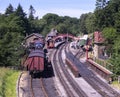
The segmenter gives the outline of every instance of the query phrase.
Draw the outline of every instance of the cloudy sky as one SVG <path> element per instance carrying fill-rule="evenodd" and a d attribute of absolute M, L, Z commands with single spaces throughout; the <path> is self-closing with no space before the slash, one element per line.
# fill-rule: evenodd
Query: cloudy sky
<path fill-rule="evenodd" d="M 43 18 L 41 17 L 48 13 L 54 13 L 59 15 L 60 16 L 66 16 L 75 17 L 79 18 L 81 14 L 91 12 L 93 12 L 95 8 L 95 4 L 96 0 L 0 0 L 0 13 L 4 13 L 5 9 L 7 8 L 9 4 L 12 4 L 15 9 L 18 5 L 20 3 L 26 13 L 28 13 L 29 6 L 32 5 L 36 11 L 35 16 L 39 16 L 39 18 Z"/>

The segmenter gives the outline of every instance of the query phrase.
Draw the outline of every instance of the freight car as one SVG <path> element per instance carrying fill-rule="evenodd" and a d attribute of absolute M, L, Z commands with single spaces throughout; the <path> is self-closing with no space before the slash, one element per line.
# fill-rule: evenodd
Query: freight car
<path fill-rule="evenodd" d="M 35 40 L 31 43 L 30 44 L 29 51 L 28 55 L 23 64 L 23 67 L 27 69 L 27 72 L 28 70 L 30 74 L 33 78 L 36 74 L 42 74 L 42 73 L 44 70 L 44 65 L 45 55 L 43 47 L 44 47 L 44 42 L 43 41 Z"/>
<path fill-rule="evenodd" d="M 31 73 L 29 74 L 33 77 L 37 74 L 39 74 L 43 72 L 44 70 L 44 56 L 45 58 L 43 49 L 39 50 L 36 49 L 36 50 L 31 51 L 25 62 L 24 67 L 26 67 L 26 69 Z"/>

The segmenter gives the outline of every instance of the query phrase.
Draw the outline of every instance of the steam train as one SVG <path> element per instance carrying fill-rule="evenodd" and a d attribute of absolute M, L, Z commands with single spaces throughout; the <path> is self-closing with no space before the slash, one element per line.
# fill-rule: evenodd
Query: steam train
<path fill-rule="evenodd" d="M 30 43 L 30 45 L 28 49 L 29 51 L 29 53 L 25 60 L 23 64 L 23 67 L 27 69 L 27 72 L 28 70 L 30 74 L 33 78 L 36 74 L 40 74 L 44 71 L 44 67 L 45 53 L 43 48 L 44 46 L 44 42 L 37 39 L 34 39 L 32 43 Z"/>

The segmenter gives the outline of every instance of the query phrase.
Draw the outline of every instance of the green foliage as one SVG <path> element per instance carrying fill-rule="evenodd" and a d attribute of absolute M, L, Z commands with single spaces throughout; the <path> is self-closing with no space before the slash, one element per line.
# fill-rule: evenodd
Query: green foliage
<path fill-rule="evenodd" d="M 28 20 L 26 16 L 26 14 L 23 10 L 21 5 L 19 4 L 16 10 L 15 9 L 15 14 L 14 12 L 15 16 L 19 17 L 16 19 L 18 19 L 18 23 L 17 23 L 21 28 L 20 32 L 22 32 L 20 33 L 24 35 L 25 36 L 28 32 L 29 34 L 29 24 Z"/>
<path fill-rule="evenodd" d="M 95 16 L 96 18 L 95 23 L 98 29 L 99 27 L 99 30 L 102 30 L 106 27 L 111 27 L 118 28 L 115 30 L 119 30 L 119 23 L 120 25 L 119 20 L 119 15 L 120 5 L 120 1 L 118 0 L 110 0 L 108 4 L 103 8 L 98 10 L 95 10 Z"/>
<path fill-rule="evenodd" d="M 21 40 L 23 39 L 19 33 L 11 32 L 7 32 L 4 36 L 4 38 L 0 40 L 0 50 L 1 48 L 0 53 L 0 65 L 5 66 L 15 65 L 19 65 L 20 63 L 20 59 L 19 61 L 20 55 L 24 52 L 22 51 L 24 50 L 20 49 Z"/>
<path fill-rule="evenodd" d="M 35 9 L 34 9 L 32 5 L 30 5 L 29 12 L 29 20 L 34 20 Z"/>
<path fill-rule="evenodd" d="M 120 59 L 119 61 L 120 57 L 120 0 L 109 0 L 109 1 L 106 6 L 105 6 L 102 8 L 98 8 L 98 6 L 96 6 L 96 9 L 94 15 L 95 13 L 95 20 L 96 28 L 104 33 L 103 34 L 103 35 L 106 41 L 105 42 L 105 43 L 107 47 L 106 47 L 108 54 L 111 54 L 111 58 L 110 60 L 111 64 L 115 65 L 113 67 L 113 71 L 116 75 L 120 75 Z M 101 1 L 103 0 L 96 0 L 97 2 L 100 1 L 99 3 L 103 3 Z"/>
<path fill-rule="evenodd" d="M 76 18 L 72 18 L 67 16 L 61 17 L 55 14 L 47 13 L 49 14 L 47 14 L 44 16 L 43 17 L 40 21 L 40 24 L 43 24 L 41 26 L 43 30 L 42 31 L 41 33 L 45 35 L 47 33 L 52 29 L 50 28 L 56 28 L 57 29 L 59 33 L 69 33 L 75 35 L 79 32 L 79 20 Z"/>
<path fill-rule="evenodd" d="M 19 74 L 19 72 L 17 71 L 12 71 L 8 72 L 10 74 L 7 74 L 4 82 L 5 82 L 5 97 L 16 97 L 16 84 Z"/>
<path fill-rule="evenodd" d="M 115 14 L 115 27 L 119 33 L 120 31 L 120 10 L 119 12 Z"/>
<path fill-rule="evenodd" d="M 114 42 L 114 47 L 113 45 L 114 52 L 117 54 L 115 55 L 120 55 L 120 35 L 118 35 Z"/>
<path fill-rule="evenodd" d="M 47 23 L 47 25 L 52 25 L 56 26 L 59 22 L 59 16 L 55 14 L 48 13 L 48 15 L 47 13 L 44 17 L 43 15 L 43 19 L 45 19 Z"/>
<path fill-rule="evenodd" d="M 25 18 L 26 14 L 25 14 L 21 5 L 19 4 L 15 12 L 15 14 L 21 18 Z"/>
<path fill-rule="evenodd" d="M 10 3 L 7 9 L 6 7 L 6 9 L 5 14 L 8 15 L 12 14 L 14 11 L 14 9 L 12 5 Z"/>
<path fill-rule="evenodd" d="M 0 74 L 0 97 L 16 97 L 16 83 L 18 78 L 19 72 L 14 70 L 11 70 L 7 68 L 0 68 L 0 71 L 2 71 Z"/>
<path fill-rule="evenodd" d="M 64 33 L 67 32 L 67 29 L 65 24 L 61 23 L 57 25 L 56 28 L 60 33 Z"/>
<path fill-rule="evenodd" d="M 120 53 L 118 54 L 113 54 L 111 59 L 110 62 L 114 65 L 113 68 L 113 73 L 117 74 L 115 75 L 120 75 Z"/>
<path fill-rule="evenodd" d="M 89 34 L 94 32 L 95 30 L 95 25 L 96 27 L 95 22 L 95 15 L 92 13 L 85 13 L 87 14 L 82 14 L 80 18 L 80 23 L 77 25 L 80 25 L 80 32 L 82 32 L 84 34 Z"/>
<path fill-rule="evenodd" d="M 80 18 L 80 31 L 84 33 L 85 34 L 87 34 L 88 33 L 86 27 L 85 22 L 88 15 L 86 14 L 82 14 Z"/>
<path fill-rule="evenodd" d="M 88 13 L 88 15 L 85 21 L 86 29 L 88 33 L 93 33 L 95 30 L 95 15 L 92 13 Z"/>
<path fill-rule="evenodd" d="M 108 0 L 96 0 L 96 10 L 97 10 L 101 9 L 105 7 L 107 3 L 105 2 Z"/>
<path fill-rule="evenodd" d="M 113 44 L 115 39 L 117 36 L 117 34 L 116 29 L 115 29 L 111 27 L 106 27 L 108 28 L 104 28 L 102 32 L 104 33 L 102 33 L 108 44 Z"/>

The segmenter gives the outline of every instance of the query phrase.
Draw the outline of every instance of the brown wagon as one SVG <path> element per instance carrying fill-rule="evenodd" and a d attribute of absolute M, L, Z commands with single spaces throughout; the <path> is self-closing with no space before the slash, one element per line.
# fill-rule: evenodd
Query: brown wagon
<path fill-rule="evenodd" d="M 30 53 L 26 60 L 24 64 L 24 68 L 25 66 L 29 72 L 30 70 L 30 74 L 33 75 L 36 73 L 42 73 L 44 70 L 44 52 L 41 48 L 41 50 L 34 50 L 31 52 Z"/>

